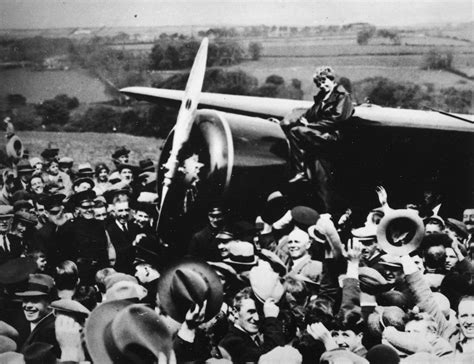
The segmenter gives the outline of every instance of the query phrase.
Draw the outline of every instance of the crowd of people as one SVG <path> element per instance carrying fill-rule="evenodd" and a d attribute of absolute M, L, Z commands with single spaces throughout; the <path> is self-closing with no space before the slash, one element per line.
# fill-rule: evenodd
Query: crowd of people
<path fill-rule="evenodd" d="M 0 363 L 51 363 L 62 362 L 125 363 L 319 363 L 472 363 L 474 359 L 474 324 L 473 255 L 474 209 L 465 209 L 462 217 L 445 215 L 444 203 L 434 191 L 427 191 L 420 204 L 407 204 L 408 209 L 394 210 L 389 207 L 387 193 L 382 187 L 377 190 L 380 206 L 368 211 L 365 222 L 359 226 L 352 219 L 349 211 L 340 216 L 320 214 L 309 206 L 295 206 L 289 197 L 277 191 L 269 195 L 255 221 L 235 221 L 231 212 L 216 204 L 208 212 L 208 223 L 193 233 L 180 259 L 173 262 L 154 228 L 157 218 L 156 167 L 151 160 L 142 160 L 136 165 L 130 163 L 128 148 L 118 148 L 112 156 L 113 169 L 103 162 L 94 167 L 87 163 L 76 166 L 71 158 L 59 157 L 59 149 L 49 147 L 38 157 L 20 160 L 13 169 L 3 170 L 0 201 Z"/>

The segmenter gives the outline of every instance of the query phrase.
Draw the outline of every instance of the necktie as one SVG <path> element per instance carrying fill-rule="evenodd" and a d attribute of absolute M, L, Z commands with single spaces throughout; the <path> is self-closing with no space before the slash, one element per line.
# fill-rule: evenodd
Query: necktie
<path fill-rule="evenodd" d="M 258 337 L 258 333 L 254 338 L 254 340 L 255 344 L 259 347 L 261 346 L 262 342 L 259 336 Z"/>
<path fill-rule="evenodd" d="M 5 235 L 2 234 L 0 239 L 2 247 L 5 252 L 9 252 L 10 251 L 8 242 Z"/>

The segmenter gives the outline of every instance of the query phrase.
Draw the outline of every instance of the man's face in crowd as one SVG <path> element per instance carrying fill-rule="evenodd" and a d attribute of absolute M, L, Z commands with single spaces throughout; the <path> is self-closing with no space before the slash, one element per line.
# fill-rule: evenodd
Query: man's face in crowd
<path fill-rule="evenodd" d="M 237 313 L 237 315 L 235 323 L 246 332 L 252 335 L 258 333 L 259 329 L 259 318 L 254 300 L 252 299 L 243 299 L 241 303 L 240 309 Z"/>
<path fill-rule="evenodd" d="M 288 253 L 292 259 L 297 259 L 302 257 L 306 255 L 311 244 L 309 237 L 307 233 L 299 229 L 295 228 L 288 236 Z"/>
<path fill-rule="evenodd" d="M 51 220 L 48 213 L 47 213 L 45 208 L 44 205 L 41 204 L 37 202 L 35 204 L 35 213 L 38 218 L 39 222 L 43 224 L 47 222 L 49 220 Z"/>
<path fill-rule="evenodd" d="M 433 223 L 427 223 L 425 227 L 425 234 L 430 235 L 428 234 L 438 233 L 442 233 L 442 228 L 439 224 Z"/>
<path fill-rule="evenodd" d="M 458 261 L 458 259 L 454 251 L 451 247 L 447 247 L 445 250 L 446 256 L 446 261 L 445 266 L 447 271 L 451 270 Z"/>
<path fill-rule="evenodd" d="M 228 245 L 231 241 L 232 240 L 222 239 L 217 239 L 217 246 L 219 251 L 222 258 L 223 259 L 227 258 L 228 257 L 230 253 L 229 250 Z"/>
<path fill-rule="evenodd" d="M 43 297 L 39 296 L 37 297 L 28 297 L 23 299 L 22 307 L 25 315 L 26 320 L 31 323 L 37 323 L 48 314 L 50 313 L 49 303 L 47 299 Z"/>
<path fill-rule="evenodd" d="M 42 172 L 43 168 L 43 164 L 42 163 L 38 163 L 33 167 L 35 168 L 35 172 Z"/>
<path fill-rule="evenodd" d="M 359 241 L 361 244 L 361 258 L 365 260 L 367 260 L 376 252 L 377 248 L 377 243 L 376 239 L 368 239 L 370 240 L 365 239 L 361 239 L 353 238 L 354 241 Z"/>
<path fill-rule="evenodd" d="M 213 213 L 209 213 L 208 216 L 209 223 L 211 227 L 215 229 L 219 228 L 223 225 L 224 221 L 224 216 L 221 210 L 215 210 L 211 212 Z"/>
<path fill-rule="evenodd" d="M 83 201 L 79 206 L 79 213 L 83 218 L 88 219 L 94 219 L 94 207 L 95 205 L 93 201 Z"/>
<path fill-rule="evenodd" d="M 63 213 L 64 209 L 64 207 L 62 206 L 51 206 L 47 213 L 48 220 L 54 224 L 58 224 L 62 219 L 64 215 Z"/>
<path fill-rule="evenodd" d="M 463 213 L 463 218 L 462 220 L 465 225 L 466 223 L 466 226 L 469 231 L 473 229 L 474 229 L 474 208 L 468 208 L 470 209 L 465 209 Z"/>
<path fill-rule="evenodd" d="M 102 206 L 94 208 L 94 218 L 98 220 L 103 221 L 107 218 L 107 210 L 105 206 Z"/>
<path fill-rule="evenodd" d="M 12 219 L 11 217 L 0 216 L 0 234 L 6 234 L 10 230 Z"/>
<path fill-rule="evenodd" d="M 458 319 L 461 331 L 465 338 L 470 339 L 474 339 L 474 297 L 469 297 L 469 298 L 461 300 L 458 307 Z"/>
<path fill-rule="evenodd" d="M 331 335 L 334 340 L 339 347 L 352 351 L 356 349 L 356 348 L 361 345 L 362 334 L 356 334 L 351 330 L 331 330 Z"/>
<path fill-rule="evenodd" d="M 48 173 L 55 176 L 58 175 L 59 171 L 59 167 L 58 163 L 54 162 L 51 162 L 48 168 Z"/>
<path fill-rule="evenodd" d="M 46 270 L 47 263 L 47 259 L 45 255 L 43 254 L 38 254 L 38 255 L 36 258 L 36 263 L 38 267 L 38 271 L 43 272 Z"/>
<path fill-rule="evenodd" d="M 120 175 L 123 181 L 128 182 L 128 183 L 132 181 L 133 177 L 133 173 L 131 169 L 127 168 L 123 168 L 120 173 Z"/>
<path fill-rule="evenodd" d="M 128 202 L 119 202 L 115 203 L 115 214 L 116 218 L 119 223 L 124 224 L 128 222 L 130 217 L 130 210 Z"/>
<path fill-rule="evenodd" d="M 123 164 L 127 164 L 129 162 L 129 158 L 128 154 L 123 154 L 125 155 L 122 155 L 118 157 L 118 161 Z"/>
<path fill-rule="evenodd" d="M 30 183 L 32 191 L 37 194 L 40 194 L 44 192 L 44 183 L 41 177 L 35 177 L 31 179 Z"/>
<path fill-rule="evenodd" d="M 5 179 L 4 186 L 7 192 L 12 193 L 14 190 L 15 186 L 15 182 L 14 175 L 9 173 Z"/>
<path fill-rule="evenodd" d="M 383 269 L 383 270 L 382 274 L 387 281 L 389 283 L 393 283 L 397 282 L 405 280 L 404 279 L 403 269 L 400 265 L 399 267 L 387 265 L 382 265 Z"/>
<path fill-rule="evenodd" d="M 151 218 L 146 212 L 138 210 L 138 211 L 135 212 L 134 216 L 134 220 L 136 224 L 137 224 L 142 228 L 143 228 L 150 225 Z"/>

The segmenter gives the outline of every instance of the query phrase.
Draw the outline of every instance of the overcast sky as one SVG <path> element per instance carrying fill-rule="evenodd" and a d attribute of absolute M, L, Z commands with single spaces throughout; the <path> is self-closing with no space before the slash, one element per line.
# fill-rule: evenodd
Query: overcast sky
<path fill-rule="evenodd" d="M 356 22 L 369 22 L 376 25 L 405 25 L 446 22 L 465 22 L 473 20 L 473 0 L 371 0 L 246 0 L 99 0 L 0 0 L 0 28 L 37 28 L 70 27 L 127 26 L 211 25 L 243 25 L 256 24 L 297 25 L 342 24 Z"/>

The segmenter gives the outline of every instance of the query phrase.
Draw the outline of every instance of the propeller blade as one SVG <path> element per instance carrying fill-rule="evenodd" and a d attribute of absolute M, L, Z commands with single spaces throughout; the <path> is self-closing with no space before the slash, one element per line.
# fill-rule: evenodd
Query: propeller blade
<path fill-rule="evenodd" d="M 163 205 L 171 183 L 176 174 L 179 163 L 178 156 L 184 144 L 189 138 L 195 114 L 199 101 L 205 74 L 207 58 L 208 42 L 208 38 L 204 38 L 201 43 L 190 72 L 183 99 L 178 113 L 176 125 L 174 129 L 174 134 L 172 146 L 169 158 L 164 166 L 166 170 L 164 178 L 161 196 L 160 211 Z"/>

